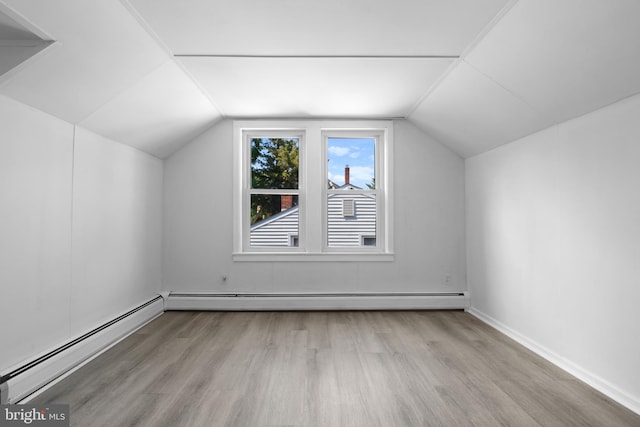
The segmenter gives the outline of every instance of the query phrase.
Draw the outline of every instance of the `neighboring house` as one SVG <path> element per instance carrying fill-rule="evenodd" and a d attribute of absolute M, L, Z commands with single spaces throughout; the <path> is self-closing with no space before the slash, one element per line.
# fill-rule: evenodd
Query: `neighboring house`
<path fill-rule="evenodd" d="M 336 193 L 328 195 L 327 220 L 327 235 L 329 247 L 346 247 L 375 246 L 376 226 L 376 203 L 375 196 L 357 193 L 355 194 L 348 192 L 349 188 L 347 185 L 339 188 L 346 190 L 344 194 L 340 193 Z"/>
<path fill-rule="evenodd" d="M 345 193 L 333 193 L 328 196 L 327 223 L 328 247 L 349 247 L 376 246 L 376 201 L 374 195 L 355 193 L 350 193 L 349 190 L 359 190 L 360 188 L 348 183 L 348 174 L 346 185 L 338 186 L 329 181 L 329 186 L 334 189 L 345 190 Z M 293 247 L 298 246 L 299 222 L 299 206 L 287 207 L 283 204 L 283 210 L 279 213 L 252 225 L 250 229 L 250 244 L 254 247 Z"/>
<path fill-rule="evenodd" d="M 257 222 L 252 225 L 250 229 L 250 245 L 253 247 L 271 247 L 275 246 L 288 247 L 293 247 L 298 246 L 299 225 L 298 227 L 299 218 L 298 214 L 299 210 L 298 206 L 294 206 L 268 218 Z"/>

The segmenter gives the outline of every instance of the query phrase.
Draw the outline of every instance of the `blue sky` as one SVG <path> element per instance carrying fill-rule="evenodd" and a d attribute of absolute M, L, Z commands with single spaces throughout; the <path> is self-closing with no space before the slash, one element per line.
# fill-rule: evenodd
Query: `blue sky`
<path fill-rule="evenodd" d="M 371 182 L 374 177 L 375 163 L 374 157 L 375 149 L 375 138 L 329 138 L 327 150 L 328 152 L 328 178 L 339 185 L 344 184 L 344 173 L 345 165 L 349 165 L 350 169 L 350 183 L 367 190 L 366 184 Z"/>

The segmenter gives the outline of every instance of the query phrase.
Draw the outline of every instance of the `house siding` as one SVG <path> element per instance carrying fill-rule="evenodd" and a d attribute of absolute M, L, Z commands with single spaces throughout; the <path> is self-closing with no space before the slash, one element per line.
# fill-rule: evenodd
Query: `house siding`
<path fill-rule="evenodd" d="M 327 218 L 327 246 L 332 247 L 362 247 L 362 237 L 376 237 L 376 199 L 374 195 L 353 193 L 349 192 L 344 194 L 332 194 L 328 195 Z M 255 247 L 291 247 L 291 236 L 299 236 L 299 208 L 295 207 L 287 211 L 284 211 L 274 217 L 257 223 L 252 226 L 250 232 L 250 246 Z M 354 199 L 354 216 L 344 217 L 343 212 L 343 200 Z"/>
<path fill-rule="evenodd" d="M 252 226 L 250 232 L 250 245 L 253 247 L 290 247 L 290 236 L 298 236 L 299 232 L 299 207 L 294 207 L 288 211 L 282 212 L 276 219 L 269 219 L 257 223 Z"/>
<path fill-rule="evenodd" d="M 371 195 L 347 193 L 349 194 L 332 194 L 328 196 L 327 217 L 328 224 L 327 235 L 327 243 L 329 247 L 357 247 L 362 246 L 362 236 L 372 237 L 376 237 L 376 201 L 375 196 Z M 350 199 L 354 200 L 355 208 L 355 214 L 352 218 L 343 216 L 343 200 Z"/>

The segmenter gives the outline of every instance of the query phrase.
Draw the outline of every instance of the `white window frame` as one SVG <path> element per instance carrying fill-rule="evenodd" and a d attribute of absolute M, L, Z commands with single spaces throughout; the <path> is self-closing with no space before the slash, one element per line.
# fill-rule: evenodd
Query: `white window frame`
<path fill-rule="evenodd" d="M 349 194 L 360 195 L 374 195 L 376 202 L 376 246 L 342 247 L 329 247 L 328 212 L 328 195 L 333 194 L 340 194 L 343 190 L 329 190 L 325 184 L 323 191 L 323 252 L 341 252 L 372 253 L 385 252 L 385 231 L 386 227 L 385 218 L 387 211 L 385 201 L 386 187 L 385 166 L 385 133 L 383 129 L 352 130 L 348 129 L 332 130 L 322 131 L 323 161 L 323 176 L 328 180 L 328 139 L 333 138 L 371 138 L 375 139 L 374 169 L 375 189 L 349 190 Z M 354 211 L 357 217 L 357 199 L 353 199 Z"/>
<path fill-rule="evenodd" d="M 242 133 L 243 164 L 242 193 L 243 200 L 242 204 L 243 252 L 302 252 L 304 248 L 300 237 L 305 224 L 304 211 L 304 190 L 305 186 L 303 161 L 304 157 L 305 134 L 304 130 L 286 129 L 248 129 Z M 250 208 L 252 194 L 277 195 L 298 195 L 298 247 L 288 246 L 278 246 L 270 247 L 250 246 L 250 217 L 247 212 Z M 251 153 L 250 142 L 252 138 L 297 138 L 299 142 L 298 189 L 251 189 Z"/>
<path fill-rule="evenodd" d="M 233 261 L 393 261 L 393 120 L 235 120 L 233 124 L 233 243 Z M 377 214 L 376 247 L 338 248 L 328 248 L 327 241 L 326 201 L 327 197 L 327 169 L 326 136 L 350 136 L 358 134 L 369 137 L 378 135 L 376 150 L 376 188 Z M 249 215 L 251 175 L 251 155 L 249 142 L 251 137 L 300 137 L 299 186 L 298 192 L 286 190 L 271 190 L 276 194 L 298 194 L 299 218 L 298 247 L 251 247 L 249 243 L 250 232 Z"/>

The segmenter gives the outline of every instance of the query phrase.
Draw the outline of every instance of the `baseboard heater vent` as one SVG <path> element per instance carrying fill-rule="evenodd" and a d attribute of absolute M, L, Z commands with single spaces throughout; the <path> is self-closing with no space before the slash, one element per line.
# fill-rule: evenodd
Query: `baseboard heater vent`
<path fill-rule="evenodd" d="M 468 309 L 468 296 L 466 292 L 426 293 L 275 293 L 183 293 L 171 292 L 168 297 L 165 304 L 166 310 L 209 310 L 224 311 L 253 310 L 377 310 L 443 309 Z"/>
<path fill-rule="evenodd" d="M 0 400 L 2 404 L 20 402 L 59 377 L 157 316 L 164 311 L 164 300 L 162 296 L 157 296 L 150 300 L 72 340 L 0 376 Z"/>

